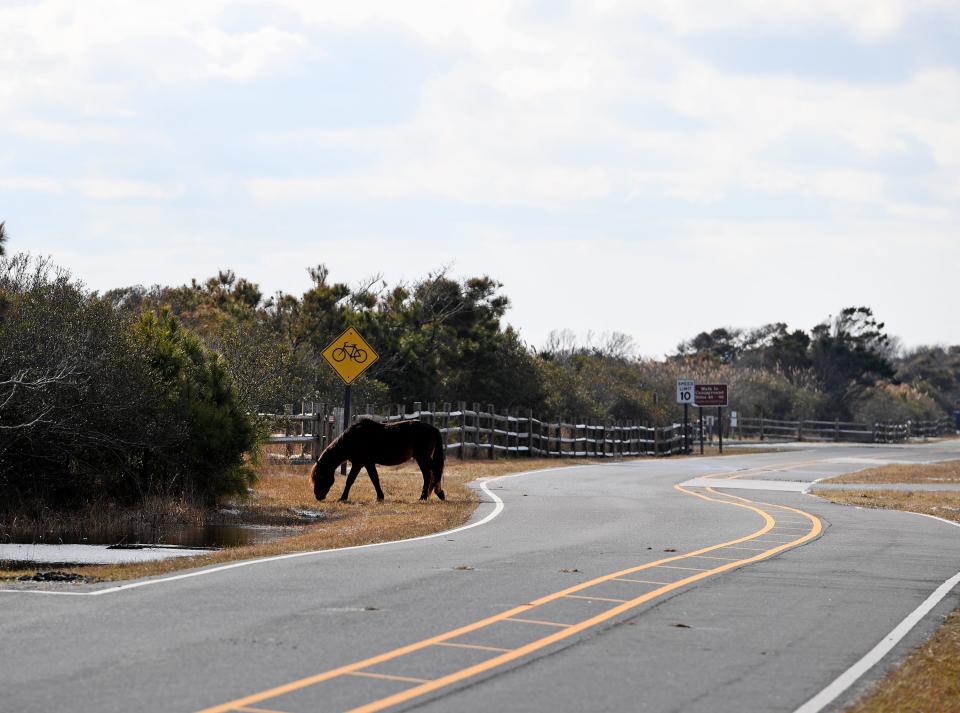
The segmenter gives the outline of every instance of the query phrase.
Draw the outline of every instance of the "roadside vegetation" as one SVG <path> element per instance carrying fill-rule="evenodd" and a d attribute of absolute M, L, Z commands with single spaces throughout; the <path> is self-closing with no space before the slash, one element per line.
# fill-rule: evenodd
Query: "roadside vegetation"
<path fill-rule="evenodd" d="M 847 709 L 847 713 L 913 713 L 917 711 L 947 711 L 960 710 L 960 609 L 950 614 L 932 638 L 920 646 L 902 663 L 874 686 L 867 694 Z M 813 490 L 815 495 L 834 502 L 865 507 L 901 510 L 925 513 L 960 523 L 960 492 L 938 491 L 866 490 L 856 488 L 856 484 L 895 483 L 917 484 L 930 483 L 960 483 L 960 460 L 939 463 L 919 465 L 893 465 L 865 470 L 833 478 L 823 482 L 849 484 L 851 488 L 842 490 Z"/>
<path fill-rule="evenodd" d="M 6 224 L 0 223 L 0 537 L 9 540 L 31 524 L 62 523 L 62 534 L 129 525 L 131 519 L 157 523 L 216 518 L 218 510 L 255 487 L 264 424 L 258 417 L 304 398 L 338 404 L 342 386 L 319 352 L 349 324 L 357 328 L 383 356 L 354 387 L 354 404 L 475 401 L 513 410 L 531 410 L 544 419 L 620 420 L 665 424 L 681 416 L 672 394 L 677 376 L 731 384 L 732 406 L 746 416 L 875 420 L 940 417 L 960 394 L 960 347 L 930 347 L 904 352 L 867 307 L 849 307 L 805 331 L 778 322 L 753 329 L 722 327 L 698 334 L 661 359 L 642 358 L 643 345 L 620 333 L 579 337 L 566 330 L 554 331 L 544 345 L 530 346 L 504 321 L 510 303 L 502 285 L 489 275 L 458 278 L 442 267 L 413 281 L 391 284 L 378 274 L 353 286 L 336 280 L 322 264 L 307 269 L 312 284 L 303 294 L 264 294 L 258 285 L 228 270 L 183 286 L 123 286 L 96 294 L 48 259 L 12 252 Z"/>
<path fill-rule="evenodd" d="M 0 581 L 33 576 L 39 571 L 55 570 L 78 575 L 93 580 L 116 580 L 163 574 L 176 570 L 265 556 L 374 543 L 419 536 L 451 529 L 467 522 L 479 502 L 479 493 L 466 485 L 476 479 L 550 467 L 582 465 L 582 461 L 563 461 L 539 459 L 485 461 L 463 461 L 448 459 L 443 478 L 446 502 L 433 498 L 423 502 L 418 500 L 423 480 L 415 463 L 378 469 L 386 499 L 378 503 L 372 487 L 364 475 L 358 480 L 347 503 L 337 501 L 344 480 L 339 475 L 328 500 L 317 503 L 307 482 L 308 466 L 262 466 L 256 486 L 247 495 L 225 499 L 222 509 L 232 513 L 219 521 L 281 525 L 290 528 L 283 538 L 268 543 L 228 548 L 191 557 L 173 558 L 151 563 L 116 565 L 72 565 L 9 563 L 0 573 Z"/>

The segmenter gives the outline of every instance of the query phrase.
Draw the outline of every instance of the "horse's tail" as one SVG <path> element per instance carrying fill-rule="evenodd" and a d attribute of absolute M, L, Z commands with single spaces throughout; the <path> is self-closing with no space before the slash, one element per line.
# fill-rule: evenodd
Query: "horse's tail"
<path fill-rule="evenodd" d="M 445 495 L 441 487 L 441 481 L 444 468 L 445 458 L 445 442 L 439 430 L 435 429 L 435 441 L 434 448 L 430 463 L 430 469 L 432 477 L 431 481 L 433 490 L 439 499 L 444 500 Z"/>

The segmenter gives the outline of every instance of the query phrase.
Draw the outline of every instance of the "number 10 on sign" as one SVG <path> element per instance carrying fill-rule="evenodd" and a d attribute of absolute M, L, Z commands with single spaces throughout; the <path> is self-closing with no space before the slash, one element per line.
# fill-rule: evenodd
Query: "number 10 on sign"
<path fill-rule="evenodd" d="M 694 397 L 695 381 L 692 379 L 677 379 L 676 386 L 677 386 L 676 397 L 676 402 L 679 404 L 688 405 L 694 403 Z"/>

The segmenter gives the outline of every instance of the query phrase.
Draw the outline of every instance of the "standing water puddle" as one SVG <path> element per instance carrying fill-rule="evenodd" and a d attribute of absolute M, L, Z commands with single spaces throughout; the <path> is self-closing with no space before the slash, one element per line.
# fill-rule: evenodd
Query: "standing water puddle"
<path fill-rule="evenodd" d="M 55 533 L 36 533 L 31 537 L 16 537 L 15 544 L 70 544 L 123 546 L 128 545 L 160 545 L 190 548 L 224 548 L 267 543 L 296 534 L 302 528 L 274 526 L 205 524 L 197 525 L 169 526 L 157 530 L 141 529 L 124 532 L 93 533 L 88 536 L 66 536 Z M 0 534 L 0 541 L 10 541 L 5 538 Z"/>

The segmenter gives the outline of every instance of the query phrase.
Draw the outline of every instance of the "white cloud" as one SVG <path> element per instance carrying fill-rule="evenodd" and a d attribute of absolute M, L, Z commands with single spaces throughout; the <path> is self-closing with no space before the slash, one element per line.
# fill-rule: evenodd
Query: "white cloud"
<path fill-rule="evenodd" d="M 16 176 L 14 177 L 0 177 L 0 188 L 10 190 L 52 193 L 57 193 L 63 191 L 63 185 L 61 181 L 47 177 L 33 176 Z"/>
<path fill-rule="evenodd" d="M 168 186 L 136 180 L 121 180 L 105 178 L 90 178 L 73 182 L 72 185 L 83 195 L 93 199 L 102 200 L 140 198 L 152 200 L 168 200 L 177 198 L 183 195 L 185 188 L 181 185 Z"/>
<path fill-rule="evenodd" d="M 937 271 L 957 263 L 956 230 L 960 221 L 960 66 L 919 62 L 911 74 L 874 81 L 731 70 L 712 64 L 696 51 L 700 35 L 733 30 L 816 38 L 820 32 L 845 34 L 853 47 L 895 39 L 919 14 L 960 9 L 957 0 L 734 0 L 721 6 L 692 0 L 572 2 L 545 18 L 521 2 L 452 3 L 439 0 L 346 3 L 289 0 L 238 6 L 222 0 L 175 0 L 159 3 L 52 0 L 0 9 L 0 182 L 0 189 L 65 194 L 99 217 L 86 226 L 86 235 L 125 239 L 134 225 L 171 225 L 208 243 L 197 259 L 151 257 L 148 241 L 134 254 L 140 281 L 181 281 L 232 264 L 270 289 L 288 286 L 307 253 L 338 261 L 350 280 L 371 255 L 414 278 L 420 268 L 387 232 L 374 218 L 423 198 L 433 200 L 472 239 L 449 249 L 424 218 L 423 239 L 440 263 L 456 260 L 464 272 L 488 271 L 504 281 L 516 306 L 513 317 L 536 343 L 552 327 L 668 333 L 672 325 L 626 307 L 645 296 L 681 295 L 723 273 L 722 298 L 693 304 L 696 321 L 674 339 L 727 320 L 745 324 L 783 317 L 809 327 L 803 308 L 821 317 L 845 301 L 887 300 L 885 276 L 899 270 L 913 240 L 935 257 Z M 325 120 L 332 108 L 322 84 L 303 83 L 304 104 L 315 102 L 317 128 L 283 132 L 267 109 L 248 138 L 222 137 L 207 127 L 235 120 L 227 111 L 186 131 L 191 112 L 168 128 L 150 113 L 175 94 L 229 83 L 237 96 L 252 82 L 288 78 L 308 60 L 329 60 L 344 45 L 363 47 L 375 61 L 408 53 L 419 75 L 403 96 L 414 109 L 388 117 Z M 191 185 L 220 201 L 236 197 L 237 223 L 283 214 L 283 231 L 311 233 L 317 202 L 357 204 L 350 243 L 298 242 L 240 255 L 236 237 L 189 225 L 207 210 L 178 213 Z M 28 153 L 37 147 L 62 152 L 63 171 L 45 176 Z M 338 65 L 339 80 L 359 97 L 371 90 L 352 66 Z M 483 217 L 489 207 L 508 207 L 534 225 L 521 230 L 507 218 Z M 544 305 L 543 294 L 565 294 L 555 319 Z M 212 151 L 195 159 L 178 150 L 206 143 Z M 69 253 L 92 276 L 100 260 Z M 824 143 L 808 157 L 797 137 Z M 929 280 L 913 290 L 924 295 L 939 288 Z M 610 205 L 621 213 L 619 224 L 605 219 Z M 251 14 L 238 22 L 227 21 L 232 11 Z M 815 300 L 798 298 L 817 289 Z"/>

